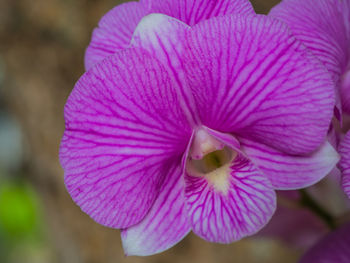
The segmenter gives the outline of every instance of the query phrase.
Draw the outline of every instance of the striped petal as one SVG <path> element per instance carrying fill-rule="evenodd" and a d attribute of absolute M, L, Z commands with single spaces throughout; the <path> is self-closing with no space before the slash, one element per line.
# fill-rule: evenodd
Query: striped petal
<path fill-rule="evenodd" d="M 254 13 L 252 6 L 248 0 L 226 0 L 220 1 L 204 0 L 182 0 L 178 1 L 168 0 L 145 0 L 145 1 L 125 3 L 117 6 L 104 15 L 100 21 L 98 26 L 94 31 L 92 35 L 91 41 L 86 51 L 85 58 L 85 67 L 87 70 L 104 58 L 120 50 L 128 47 L 132 36 L 136 27 L 142 18 L 148 14 L 157 13 L 165 14 L 178 19 L 190 25 L 197 23 L 202 20 L 207 19 L 211 17 L 237 13 L 250 14 Z"/>
<path fill-rule="evenodd" d="M 265 144 L 282 151 L 297 154 L 313 152 L 324 141 L 333 113 L 333 108 L 335 103 L 333 82 L 325 69 L 305 48 L 302 44 L 290 35 L 288 29 L 283 23 L 265 16 L 225 16 L 211 19 L 198 24 L 188 33 L 188 52 L 185 63 L 189 85 L 192 89 L 203 125 L 222 132 L 230 132 Z"/>
<path fill-rule="evenodd" d="M 330 143 L 326 142 L 315 152 L 305 156 L 298 156 L 288 155 L 263 144 L 245 139 L 240 139 L 242 149 L 249 157 L 252 161 L 269 179 L 275 189 L 284 190 L 289 190 L 307 187 L 314 184 L 319 181 L 329 173 L 336 165 L 339 159 L 339 156 Z"/>
<path fill-rule="evenodd" d="M 163 14 L 152 14 L 143 18 L 135 30 L 131 43 L 132 46 L 141 47 L 147 51 L 162 62 L 168 70 L 170 75 L 179 88 L 179 94 L 181 98 L 182 107 L 186 113 L 187 118 L 191 124 L 198 122 L 196 110 L 194 107 L 195 105 L 192 93 L 187 84 L 183 68 L 183 61 L 185 58 L 185 32 L 191 28 L 189 26 L 179 20 Z"/>
<path fill-rule="evenodd" d="M 341 143 L 339 147 L 339 152 L 341 155 L 341 160 L 339 164 L 339 166 L 342 172 L 342 185 L 345 192 L 350 199 L 350 131 L 349 131 Z"/>
<path fill-rule="evenodd" d="M 127 255 L 135 255 L 144 256 L 159 253 L 173 246 L 181 240 L 190 230 L 190 225 L 188 221 L 186 208 L 185 208 L 184 185 L 184 181 L 182 168 L 179 161 L 176 166 L 171 167 L 157 198 L 154 204 L 145 218 L 138 224 L 124 230 L 121 232 L 124 250 Z"/>
<path fill-rule="evenodd" d="M 171 16 L 180 20 L 191 26 L 195 25 L 199 22 L 213 17 L 240 13 L 241 14 L 255 14 L 255 13 L 251 4 L 249 0 L 181 0 L 146 0 L 151 8 L 153 13 L 162 13 Z"/>
<path fill-rule="evenodd" d="M 116 228 L 125 228 L 140 222 L 148 212 L 157 197 L 160 188 L 168 173 L 173 159 L 183 155 L 191 135 L 191 129 L 181 109 L 175 84 L 171 82 L 167 72 L 162 65 L 143 50 L 128 49 L 111 56 L 86 73 L 77 83 L 68 100 L 65 109 L 66 128 L 62 141 L 60 151 L 60 160 L 65 172 L 65 181 L 67 188 L 73 199 L 81 208 L 85 212 L 100 224 Z"/>
<path fill-rule="evenodd" d="M 260 230 L 269 220 L 274 212 L 276 199 L 275 194 L 270 183 L 254 166 L 254 165 L 240 154 L 230 165 L 227 174 L 227 179 L 229 183 L 229 187 L 224 191 L 215 187 L 204 177 L 195 177 L 187 174 L 185 178 L 186 182 L 186 188 L 185 192 L 187 200 L 187 205 L 189 213 L 189 219 L 192 225 L 193 232 L 205 239 L 212 242 L 225 243 L 229 243 L 253 234 Z"/>
<path fill-rule="evenodd" d="M 328 70 L 332 73 L 334 81 L 336 82 L 338 87 L 343 86 L 342 80 L 345 76 L 341 75 L 349 74 L 350 40 L 350 2 L 346 0 L 284 0 L 272 9 L 269 15 L 277 18 L 289 25 L 293 34 L 307 46 L 324 64 Z M 345 98 L 341 98 L 343 108 L 346 112 L 350 113 L 350 105 L 348 100 L 346 103 Z M 347 91 L 341 92 L 341 97 L 349 96 L 350 91 L 350 87 L 347 87 Z"/>
<path fill-rule="evenodd" d="M 313 51 L 313 52 L 338 79 L 340 75 L 346 67 L 348 62 L 347 60 L 350 53 L 349 47 L 350 43 L 350 20 L 347 21 L 350 11 L 348 1 L 336 0 L 284 0 L 272 9 L 268 15 L 275 17 L 287 23 L 291 28 L 293 33 L 298 39 L 302 40 L 305 45 Z"/>
<path fill-rule="evenodd" d="M 87 70 L 106 57 L 116 52 L 129 46 L 132 35 L 137 25 L 142 18 L 144 16 L 149 13 L 146 7 L 143 3 L 135 2 L 129 2 L 117 6 L 104 15 L 99 22 L 98 27 L 94 29 L 90 43 L 85 54 L 85 67 Z"/>

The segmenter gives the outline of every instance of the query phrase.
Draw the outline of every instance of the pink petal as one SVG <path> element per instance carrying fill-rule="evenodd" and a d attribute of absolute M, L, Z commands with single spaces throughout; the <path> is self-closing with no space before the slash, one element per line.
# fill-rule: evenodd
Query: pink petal
<path fill-rule="evenodd" d="M 327 133 L 333 112 L 334 102 L 334 87 L 329 75 L 319 62 L 306 50 L 302 44 L 290 36 L 288 29 L 283 23 L 265 16 L 225 16 L 211 19 L 198 24 L 188 34 L 188 52 L 185 63 L 189 85 L 192 89 L 203 125 L 222 132 L 232 133 L 264 143 L 279 150 L 295 154 L 308 153 L 316 149 L 323 141 Z"/>
<path fill-rule="evenodd" d="M 132 35 L 137 25 L 144 15 L 145 16 L 148 12 L 146 6 L 138 2 L 129 2 L 117 6 L 104 15 L 100 21 L 98 27 L 94 29 L 90 43 L 85 54 L 85 67 L 87 70 L 104 58 L 116 52 L 129 46 Z"/>
<path fill-rule="evenodd" d="M 350 224 L 348 223 L 337 229 L 326 236 L 313 247 L 308 251 L 306 253 L 299 262 L 300 263 L 346 263 L 350 262 Z"/>
<path fill-rule="evenodd" d="M 341 160 L 339 166 L 342 172 L 342 185 L 345 192 L 350 199 L 350 131 L 349 131 L 341 143 L 339 148 L 339 152 L 341 155 Z"/>
<path fill-rule="evenodd" d="M 253 8 L 248 0 L 224 0 L 220 1 L 204 0 L 181 0 L 177 1 L 171 0 L 145 0 L 145 1 L 125 3 L 117 6 L 103 16 L 99 23 L 99 26 L 94 30 L 91 41 L 85 55 L 85 68 L 88 69 L 104 58 L 116 52 L 129 46 L 132 35 L 136 27 L 142 18 L 147 15 L 153 13 L 159 13 L 168 15 L 178 19 L 190 25 L 197 23 L 202 20 L 207 19 L 211 17 L 237 13 L 248 14 L 254 14 Z"/>
<path fill-rule="evenodd" d="M 346 113 L 350 114 L 350 69 L 345 73 L 343 74 L 341 82 L 340 93 L 343 108 Z M 350 66 L 350 61 L 349 63 L 349 68 Z M 349 33 L 350 35 L 350 32 Z"/>
<path fill-rule="evenodd" d="M 327 139 L 332 146 L 336 149 L 338 149 L 338 146 L 340 141 L 341 133 L 336 129 L 339 128 L 335 126 L 334 123 L 331 123 L 327 137 Z"/>
<path fill-rule="evenodd" d="M 346 22 L 349 26 L 350 20 L 346 21 L 346 16 L 350 11 L 347 1 L 335 0 L 284 0 L 272 9 L 269 15 L 277 18 L 287 23 L 292 30 L 293 34 L 305 44 L 325 65 L 335 75 L 337 80 L 347 65 L 349 52 L 350 38 L 350 32 L 347 27 Z"/>
<path fill-rule="evenodd" d="M 331 172 L 339 160 L 339 156 L 330 143 L 326 142 L 315 152 L 304 156 L 296 156 L 285 154 L 264 144 L 245 139 L 239 139 L 241 143 L 242 149 L 249 157 L 252 161 L 270 180 L 275 189 L 284 190 L 289 190 L 307 187 L 314 184 Z"/>
<path fill-rule="evenodd" d="M 187 147 L 192 131 L 183 113 L 180 109 L 179 100 L 175 88 L 164 68 L 144 51 L 128 49 L 111 56 L 86 73 L 77 83 L 68 100 L 65 109 L 66 128 L 62 141 L 60 151 L 60 160 L 65 172 L 65 181 L 67 188 L 73 199 L 81 208 L 85 212 L 100 224 L 116 228 L 126 228 L 139 222 L 145 216 L 155 200 L 160 188 L 168 173 L 173 158 L 182 156 Z"/>
<path fill-rule="evenodd" d="M 152 14 L 144 17 L 135 30 L 131 43 L 132 46 L 141 47 L 146 50 L 159 60 L 166 67 L 174 82 L 176 82 L 179 89 L 178 93 L 181 97 L 180 101 L 190 123 L 194 123 L 198 122 L 193 96 L 186 82 L 183 67 L 183 61 L 185 58 L 185 32 L 191 28 L 184 23 L 174 18 L 160 14 Z"/>
<path fill-rule="evenodd" d="M 182 71 L 181 59 L 184 57 L 184 50 L 185 32 L 191 28 L 181 21 L 163 14 L 151 14 L 144 17 L 136 28 L 131 41 L 131 46 L 137 47 L 141 47 L 146 50 L 169 67 L 173 74 L 178 75 L 178 71 Z"/>
<path fill-rule="evenodd" d="M 232 163 L 230 167 L 230 174 L 228 175 L 229 185 L 228 191 L 225 193 L 217 190 L 203 177 L 194 177 L 187 174 L 185 178 L 186 180 L 186 187 L 185 191 L 189 216 L 192 226 L 193 232 L 205 239 L 209 241 L 221 243 L 229 243 L 253 234 L 260 230 L 270 219 L 275 209 L 275 194 L 268 180 L 246 159 L 240 155 Z"/>
<path fill-rule="evenodd" d="M 124 250 L 127 255 L 135 255 L 144 256 L 159 253 L 173 246 L 177 243 L 190 231 L 190 227 L 187 216 L 187 212 L 185 206 L 183 171 L 179 162 L 177 166 L 171 167 L 157 198 L 154 204 L 145 218 L 140 223 L 122 231 L 122 238 Z"/>
<path fill-rule="evenodd" d="M 300 194 L 296 191 L 280 191 L 277 195 L 277 209 L 270 221 L 258 234 L 258 236 L 274 238 L 279 240 L 288 245 L 294 247 L 292 248 L 304 249 L 309 247 L 316 243 L 322 236 L 328 232 L 329 228 L 320 218 L 308 209 L 297 205 L 297 200 L 294 200 L 285 195 L 285 193 L 293 192 L 297 195 Z"/>
<path fill-rule="evenodd" d="M 251 4 L 248 0 L 183 0 L 146 0 L 149 4 L 153 13 L 162 13 L 171 16 L 180 20 L 192 26 L 201 21 L 214 17 L 218 16 L 234 14 L 238 13 L 243 14 L 255 14 L 255 13 Z"/>
<path fill-rule="evenodd" d="M 349 69 L 350 43 L 350 5 L 349 1 L 335 0 L 285 0 L 272 9 L 269 15 L 277 18 L 285 22 L 290 26 L 292 33 L 308 47 L 324 64 L 328 70 L 332 73 L 334 81 L 340 86 L 340 82 L 343 74 Z M 342 103 L 345 111 L 350 113 L 350 105 L 346 103 L 342 99 Z M 350 87 L 346 92 L 342 92 L 341 96 L 344 97 L 350 93 Z M 341 111 L 339 99 L 337 107 Z"/>

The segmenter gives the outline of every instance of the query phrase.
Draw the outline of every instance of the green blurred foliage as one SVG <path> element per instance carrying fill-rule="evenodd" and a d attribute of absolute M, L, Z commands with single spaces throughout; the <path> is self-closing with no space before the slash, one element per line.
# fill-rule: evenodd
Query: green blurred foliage
<path fill-rule="evenodd" d="M 5 176 L 1 179 L 0 175 L 0 263 L 42 263 L 52 262 L 50 253 L 51 249 L 47 243 L 45 229 L 45 223 L 39 203 L 39 199 L 34 189 L 22 178 Z"/>
<path fill-rule="evenodd" d="M 38 203 L 37 198 L 33 190 L 26 184 L 21 182 L 19 183 L 6 182 L 1 184 L 0 185 L 0 230 L 2 230 L 3 234 L 9 238 L 22 238 L 26 236 L 34 234 L 37 230 L 38 222 Z"/>

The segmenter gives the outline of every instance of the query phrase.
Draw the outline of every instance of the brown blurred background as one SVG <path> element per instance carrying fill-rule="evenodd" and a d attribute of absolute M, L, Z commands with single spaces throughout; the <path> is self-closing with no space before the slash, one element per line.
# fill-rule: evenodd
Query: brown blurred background
<path fill-rule="evenodd" d="M 274 240 L 259 238 L 251 238 L 229 245 L 221 245 L 208 243 L 191 234 L 173 248 L 161 254 L 149 257 L 125 257 L 123 253 L 118 230 L 109 229 L 99 225 L 92 220 L 75 205 L 64 188 L 63 173 L 58 161 L 58 148 L 64 128 L 63 109 L 66 100 L 75 83 L 84 71 L 83 62 L 84 51 L 89 42 L 91 33 L 101 16 L 114 6 L 123 1 L 99 0 L 0 0 L 0 263 L 54 263 L 58 262 L 71 263 L 148 262 L 157 263 L 178 262 L 205 263 L 209 262 L 262 263 L 282 263 L 296 262 L 300 252 Z M 279 0 L 256 0 L 252 3 L 258 13 L 266 13 Z"/>

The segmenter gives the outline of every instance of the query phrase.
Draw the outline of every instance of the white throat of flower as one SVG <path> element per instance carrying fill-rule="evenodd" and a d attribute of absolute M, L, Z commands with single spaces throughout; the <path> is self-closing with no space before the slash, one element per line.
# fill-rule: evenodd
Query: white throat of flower
<path fill-rule="evenodd" d="M 210 135 L 204 129 L 199 129 L 195 134 L 190 150 L 189 156 L 186 163 L 186 171 L 191 176 L 200 177 L 204 177 L 215 190 L 226 194 L 230 186 L 230 182 L 229 178 L 231 170 L 230 167 L 233 160 L 237 157 L 238 153 Z"/>

